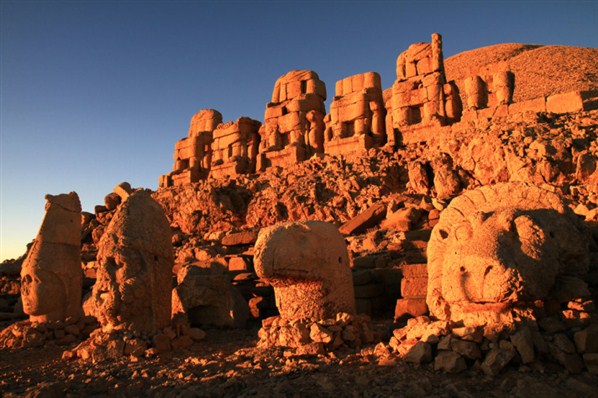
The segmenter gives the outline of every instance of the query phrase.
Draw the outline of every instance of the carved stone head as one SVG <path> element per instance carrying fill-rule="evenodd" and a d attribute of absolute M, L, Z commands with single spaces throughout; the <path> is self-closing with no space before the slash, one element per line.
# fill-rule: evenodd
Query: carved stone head
<path fill-rule="evenodd" d="M 520 183 L 509 183 L 486 187 L 470 191 L 453 200 L 449 206 L 441 215 L 439 222 L 434 228 L 428 247 L 428 267 L 429 279 L 427 301 L 431 314 L 439 319 L 464 320 L 476 318 L 482 320 L 484 312 L 501 312 L 510 307 L 528 304 L 536 300 L 553 299 L 571 299 L 575 297 L 559 297 L 559 292 L 570 277 L 580 276 L 588 270 L 588 244 L 583 225 L 557 195 L 534 186 Z"/>
<path fill-rule="evenodd" d="M 353 287 L 347 248 L 343 237 L 334 224 L 318 221 L 306 221 L 282 224 L 261 230 L 255 246 L 255 272 L 274 287 L 276 302 L 282 318 L 287 319 L 324 319 L 334 317 L 338 312 L 355 313 L 355 305 Z"/>
<path fill-rule="evenodd" d="M 147 191 L 135 191 L 117 210 L 99 244 L 97 281 L 93 288 L 92 297 L 95 314 L 102 326 L 108 329 L 118 327 L 128 329 L 135 332 L 155 332 L 169 323 L 171 313 L 172 267 L 174 262 L 171 241 L 171 234 L 168 222 L 160 205 L 154 201 Z"/>
<path fill-rule="evenodd" d="M 82 277 L 80 248 L 81 242 L 81 207 L 78 196 L 75 192 L 55 196 L 46 194 L 46 213 L 38 234 L 23 264 L 21 275 L 21 291 L 24 312 L 30 315 L 30 321 L 43 322 L 64 320 L 68 317 L 78 318 L 81 314 Z"/>

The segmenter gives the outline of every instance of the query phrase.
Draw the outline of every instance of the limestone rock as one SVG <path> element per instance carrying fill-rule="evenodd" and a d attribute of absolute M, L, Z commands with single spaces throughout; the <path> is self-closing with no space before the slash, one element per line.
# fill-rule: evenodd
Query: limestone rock
<path fill-rule="evenodd" d="M 434 370 L 441 370 L 447 373 L 459 373 L 467 369 L 466 363 L 464 359 L 461 355 L 456 352 L 450 351 L 439 351 L 434 361 Z"/>
<path fill-rule="evenodd" d="M 494 348 L 488 352 L 481 366 L 482 371 L 486 374 L 490 376 L 494 376 L 498 375 L 503 368 L 508 365 L 508 364 L 514 357 L 516 355 L 515 350 L 506 350 L 499 348 Z"/>
<path fill-rule="evenodd" d="M 46 194 L 46 213 L 38 234 L 22 266 L 21 273 L 21 292 L 24 312 L 30 315 L 30 320 L 35 322 L 62 321 L 69 317 L 78 319 L 82 314 L 81 302 L 82 288 L 81 251 L 81 207 L 78 195 L 74 192 L 55 196 Z"/>
<path fill-rule="evenodd" d="M 255 172 L 260 138 L 258 131 L 261 125 L 259 121 L 251 119 L 247 117 L 241 117 L 236 120 L 238 121 L 221 124 L 212 132 L 213 138 L 211 144 L 211 157 L 210 176 L 214 178 L 222 178 L 226 176 L 235 176 L 241 174 Z"/>
<path fill-rule="evenodd" d="M 535 358 L 534 347 L 534 341 L 532 333 L 528 326 L 524 326 L 511 336 L 511 341 L 519 354 L 521 358 L 522 364 L 527 364 L 533 362 Z"/>
<path fill-rule="evenodd" d="M 334 317 L 337 312 L 355 313 L 355 303 L 352 280 L 346 244 L 342 236 L 334 225 L 317 221 L 307 221 L 279 225 L 261 230 L 255 246 L 254 266 L 258 276 L 274 286 L 277 306 L 282 317 L 288 319 L 324 319 Z"/>
<path fill-rule="evenodd" d="M 170 227 L 162 209 L 151 197 L 148 192 L 141 190 L 135 192 L 119 207 L 102 237 L 99 245 L 97 281 L 93 288 L 92 297 L 98 319 L 103 327 L 109 329 L 119 326 L 133 331 L 153 333 L 170 323 L 171 309 L 171 270 L 174 265 Z"/>
<path fill-rule="evenodd" d="M 372 228 L 382 221 L 386 215 L 387 210 L 385 204 L 381 203 L 377 203 L 361 213 L 357 216 L 343 224 L 339 229 L 341 233 L 348 235 L 353 234 L 357 234 L 365 232 L 368 228 Z"/>
<path fill-rule="evenodd" d="M 432 361 L 432 349 L 430 344 L 421 341 L 416 343 L 413 347 L 410 348 L 403 358 L 407 362 L 414 363 L 418 364 L 425 363 Z"/>

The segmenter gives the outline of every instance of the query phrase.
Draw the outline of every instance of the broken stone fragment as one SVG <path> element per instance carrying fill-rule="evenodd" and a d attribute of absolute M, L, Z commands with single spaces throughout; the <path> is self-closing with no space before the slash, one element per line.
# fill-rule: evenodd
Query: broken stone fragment
<path fill-rule="evenodd" d="M 375 226 L 383 220 L 386 215 L 386 205 L 380 202 L 370 207 L 361 213 L 359 215 L 343 224 L 339 229 L 341 233 L 348 235 L 364 233 L 367 229 Z"/>
<path fill-rule="evenodd" d="M 193 266 L 184 266 L 177 274 L 177 285 L 172 292 L 172 308 L 173 314 L 184 312 L 192 325 L 209 325 L 223 327 L 244 327 L 249 315 L 249 306 L 236 287 L 231 284 L 229 275 Z"/>
<path fill-rule="evenodd" d="M 515 350 L 505 350 L 498 348 L 492 348 L 486 355 L 482 363 L 481 368 L 484 373 L 489 376 L 495 376 L 499 374 L 503 368 L 505 368 L 509 363 L 515 356 L 516 354 Z"/>
<path fill-rule="evenodd" d="M 535 358 L 534 345 L 534 341 L 532 333 L 529 327 L 525 326 L 520 328 L 517 332 L 510 336 L 510 339 L 520 356 L 523 364 L 528 364 L 533 362 Z"/>
<path fill-rule="evenodd" d="M 128 182 L 123 182 L 114 187 L 116 188 L 114 188 L 113 192 L 119 196 L 122 202 L 126 201 L 128 198 L 133 192 L 133 190 Z"/>
<path fill-rule="evenodd" d="M 409 349 L 405 355 L 404 354 L 403 360 L 407 362 L 418 364 L 426 363 L 432 361 L 432 348 L 430 344 L 420 341 L 419 341 Z"/>
<path fill-rule="evenodd" d="M 464 341 L 456 338 L 452 338 L 450 344 L 451 350 L 458 353 L 464 357 L 469 359 L 476 360 L 481 358 L 482 354 L 480 350 L 478 345 L 474 342 L 468 341 Z"/>
<path fill-rule="evenodd" d="M 442 350 L 438 352 L 436 357 L 434 360 L 434 369 L 438 371 L 443 371 L 447 373 L 459 373 L 467 369 L 466 363 L 464 359 L 461 355 L 456 352 L 452 351 L 446 351 Z"/>

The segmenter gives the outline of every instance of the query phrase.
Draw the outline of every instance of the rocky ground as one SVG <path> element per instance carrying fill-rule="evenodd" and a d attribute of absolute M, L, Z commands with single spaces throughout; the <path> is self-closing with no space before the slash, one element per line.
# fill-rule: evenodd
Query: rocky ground
<path fill-rule="evenodd" d="M 218 261 L 230 270 L 232 257 L 252 257 L 251 245 L 259 228 L 286 220 L 318 219 L 343 224 L 378 204 L 385 215 L 366 231 L 350 231 L 347 238 L 355 269 L 394 269 L 402 263 L 425 263 L 425 258 L 405 259 L 409 244 L 417 244 L 417 254 L 425 254 L 426 238 L 409 238 L 408 234 L 427 234 L 450 199 L 465 189 L 507 181 L 528 181 L 564 195 L 580 218 L 586 220 L 598 243 L 598 175 L 596 171 L 598 110 L 574 115 L 532 114 L 506 119 L 479 119 L 436 131 L 427 146 L 419 145 L 395 151 L 387 149 L 352 158 L 314 159 L 285 169 L 272 169 L 263 174 L 162 189 L 153 194 L 166 212 L 172 227 L 177 266 Z M 357 350 L 344 349 L 327 355 L 296 355 L 279 349 L 256 349 L 258 324 L 254 320 L 247 329 L 207 329 L 207 339 L 184 350 L 151 358 L 110 360 L 99 363 L 62 359 L 62 353 L 76 344 L 57 346 L 50 342 L 42 348 L 0 351 L 0 392 L 4 396 L 321 396 L 496 397 L 598 397 L 598 376 L 587 372 L 572 376 L 555 363 L 538 361 L 526 366 L 513 364 L 492 379 L 474 366 L 456 376 L 434 371 L 431 365 L 410 365 L 376 344 Z M 95 278 L 96 245 L 117 207 L 108 201 L 93 214 L 85 214 L 83 256 L 86 279 L 84 286 L 88 291 Z M 0 274 L 0 330 L 23 315 L 18 300 L 19 261 L 2 264 Z M 598 287 L 598 245 L 591 243 L 590 289 Z M 224 242 L 235 231 L 249 232 L 248 241 L 236 234 L 239 242 Z M 388 325 L 384 343 L 388 344 L 392 328 Z M 386 301 L 393 306 L 396 295 Z M 390 322 L 390 313 L 380 323 Z"/>
<path fill-rule="evenodd" d="M 207 339 L 183 351 L 148 359 L 131 360 L 126 358 L 93 364 L 87 362 L 61 360 L 63 347 L 47 346 L 42 357 L 38 349 L 4 352 L 0 356 L 0 391 L 4 397 L 26 396 L 55 397 L 105 396 L 198 397 L 223 396 L 227 397 L 248 396 L 294 397 L 303 396 L 368 397 L 404 396 L 411 397 L 598 397 L 598 376 L 585 373 L 573 376 L 554 364 L 535 363 L 531 366 L 513 367 L 492 379 L 475 368 L 458 375 L 450 375 L 433 371 L 431 365 L 415 366 L 404 362 L 373 345 L 359 351 L 346 349 L 332 354 L 315 356 L 294 354 L 278 349 L 266 350 L 254 348 L 257 341 L 257 326 L 241 330 L 209 330 Z"/>

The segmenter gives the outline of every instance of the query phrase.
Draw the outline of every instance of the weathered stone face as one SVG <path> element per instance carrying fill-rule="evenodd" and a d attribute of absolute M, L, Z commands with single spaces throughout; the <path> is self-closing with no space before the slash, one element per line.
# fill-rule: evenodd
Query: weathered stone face
<path fill-rule="evenodd" d="M 334 225 L 318 221 L 307 221 L 303 222 L 289 223 L 262 229 L 255 246 L 254 262 L 256 273 L 274 287 L 277 306 L 282 317 L 288 319 L 319 319 L 334 318 L 338 312 L 355 313 L 355 305 L 353 287 L 348 255 L 346 245 L 342 236 Z"/>
<path fill-rule="evenodd" d="M 78 318 L 81 314 L 82 277 L 80 248 L 81 242 L 81 207 L 78 196 L 75 192 L 55 196 L 47 195 L 46 214 L 34 243 L 23 265 L 21 273 L 21 290 L 24 312 L 30 315 L 30 321 L 43 322 L 64 320 L 68 317 Z"/>
<path fill-rule="evenodd" d="M 585 237 L 583 227 L 573 214 L 557 195 L 530 185 L 518 183 L 510 183 L 486 187 L 470 191 L 453 200 L 450 205 L 442 214 L 432 233 L 428 248 L 428 265 L 429 279 L 427 301 L 431 314 L 441 319 L 459 320 L 470 317 L 468 313 L 501 312 L 513 306 L 553 297 L 560 290 L 561 275 L 580 276 L 588 270 L 588 241 Z M 579 291 L 580 296 L 584 296 L 584 291 Z"/>
<path fill-rule="evenodd" d="M 174 261 L 172 252 L 170 227 L 162 209 L 151 197 L 149 193 L 144 191 L 136 191 L 118 208 L 99 244 L 97 280 L 92 293 L 96 316 L 105 330 L 117 327 L 128 329 L 137 332 L 147 332 L 152 333 L 169 324 L 171 313 L 171 293 L 172 287 L 171 272 Z"/>

